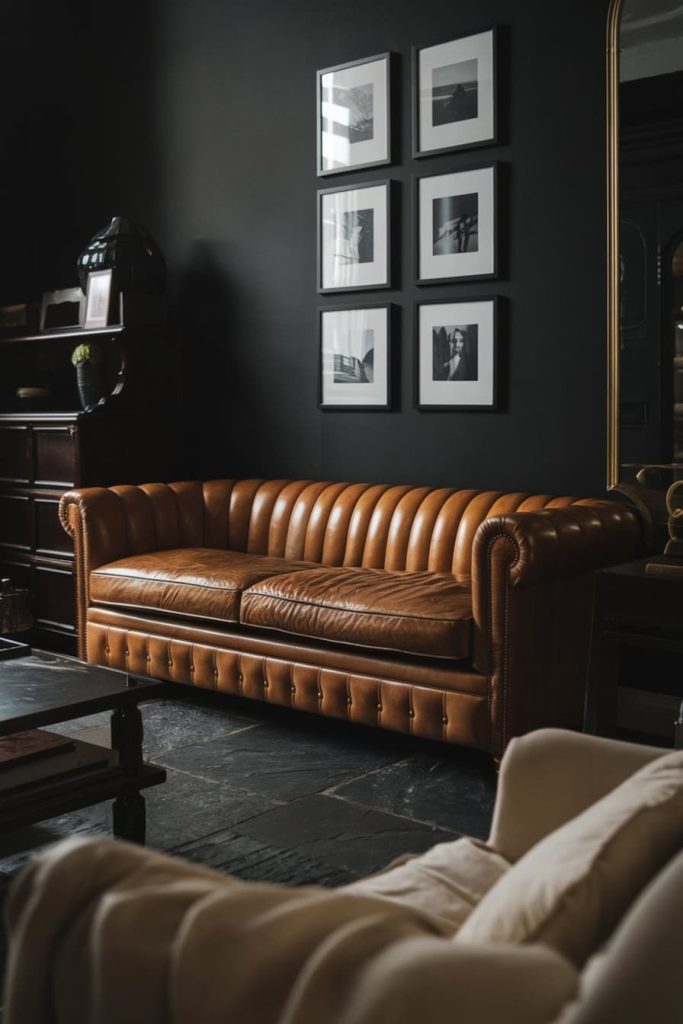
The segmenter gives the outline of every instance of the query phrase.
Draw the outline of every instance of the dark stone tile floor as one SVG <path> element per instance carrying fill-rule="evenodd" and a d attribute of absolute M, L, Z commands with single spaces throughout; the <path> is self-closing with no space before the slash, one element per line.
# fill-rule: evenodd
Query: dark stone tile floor
<path fill-rule="evenodd" d="M 401 854 L 422 851 L 439 842 L 467 834 L 483 837 L 488 831 L 497 779 L 490 759 L 483 754 L 218 695 L 169 687 L 167 698 L 142 705 L 146 758 L 167 767 L 168 782 L 146 791 L 147 845 L 243 878 L 290 884 L 339 885 L 377 870 Z M 72 834 L 111 835 L 111 804 L 107 803 L 64 815 L 0 838 L 0 893 L 34 850 Z M 60 725 L 54 729 L 108 745 L 108 713 Z"/>

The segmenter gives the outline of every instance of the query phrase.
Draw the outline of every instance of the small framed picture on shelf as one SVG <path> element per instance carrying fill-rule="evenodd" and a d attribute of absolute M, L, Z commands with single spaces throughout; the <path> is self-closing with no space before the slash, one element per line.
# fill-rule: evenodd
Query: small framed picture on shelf
<path fill-rule="evenodd" d="M 389 163 L 391 158 L 390 97 L 391 55 L 387 53 L 317 71 L 317 145 L 318 175 L 332 174 Z"/>
<path fill-rule="evenodd" d="M 413 154 L 417 157 L 496 142 L 496 30 L 492 29 L 477 34 L 413 51 Z"/>
<path fill-rule="evenodd" d="M 387 180 L 374 183 L 318 191 L 318 289 L 322 292 L 385 288 L 390 286 L 390 184 Z"/>
<path fill-rule="evenodd" d="M 91 328 L 104 327 L 109 324 L 110 312 L 112 301 L 112 288 L 113 270 L 92 271 L 88 274 L 83 328 Z"/>
<path fill-rule="evenodd" d="M 451 282 L 475 278 L 494 278 L 497 272 L 496 231 L 496 164 L 491 164 L 479 168 L 418 178 L 415 186 L 416 232 L 416 276 L 418 283 Z"/>
<path fill-rule="evenodd" d="M 475 410 L 496 409 L 497 400 L 497 299 L 489 299 L 421 303 L 416 306 L 416 333 L 415 368 L 416 404 L 419 409 L 446 410 Z"/>
<path fill-rule="evenodd" d="M 388 304 L 362 307 L 320 308 L 319 313 L 320 372 L 320 408 L 325 409 L 383 410 L 390 409 L 391 335 L 391 308 Z"/>
<path fill-rule="evenodd" d="M 41 301 L 39 325 L 41 331 L 77 326 L 83 321 L 84 297 L 80 287 L 73 288 L 63 289 L 43 293 Z"/>

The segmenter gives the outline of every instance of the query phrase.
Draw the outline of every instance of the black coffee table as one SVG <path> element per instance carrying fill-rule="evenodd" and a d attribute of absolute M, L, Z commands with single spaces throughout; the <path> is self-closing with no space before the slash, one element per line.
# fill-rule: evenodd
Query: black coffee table
<path fill-rule="evenodd" d="M 113 830 L 116 836 L 143 843 L 145 838 L 145 802 L 140 790 L 166 781 L 165 769 L 144 763 L 142 753 L 143 728 L 138 702 L 160 696 L 165 686 L 157 681 L 131 679 L 126 673 L 88 664 L 66 656 L 35 651 L 22 657 L 0 662 L 0 736 L 46 727 L 106 710 L 112 710 L 111 729 L 113 763 L 53 775 L 0 794 L 0 830 L 7 830 L 32 823 L 113 798 Z"/>

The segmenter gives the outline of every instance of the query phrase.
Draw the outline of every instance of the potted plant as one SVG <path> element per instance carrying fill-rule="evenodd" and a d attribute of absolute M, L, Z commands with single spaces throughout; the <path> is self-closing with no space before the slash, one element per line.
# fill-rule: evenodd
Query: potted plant
<path fill-rule="evenodd" d="M 103 370 L 101 349 L 95 344 L 89 343 L 84 343 L 76 346 L 71 355 L 71 362 L 76 368 L 77 385 L 82 408 L 87 409 L 97 404 L 103 393 Z"/>

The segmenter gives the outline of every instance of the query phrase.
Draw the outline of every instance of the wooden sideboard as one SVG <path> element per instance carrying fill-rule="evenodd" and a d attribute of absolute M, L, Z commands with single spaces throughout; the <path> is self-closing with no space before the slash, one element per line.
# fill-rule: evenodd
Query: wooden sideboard
<path fill-rule="evenodd" d="M 59 497 L 69 488 L 171 479 L 185 474 L 178 414 L 178 395 L 173 382 L 173 361 L 158 330 L 130 331 L 119 328 L 90 333 L 78 329 L 0 340 L 0 374 L 3 378 L 0 410 L 0 574 L 29 589 L 35 624 L 31 640 L 38 646 L 71 654 L 76 651 L 75 601 L 72 543 L 58 520 Z M 92 409 L 79 411 L 74 372 L 68 361 L 71 350 L 80 343 L 94 339 L 117 346 L 107 397 Z M 15 386 L 37 378 L 40 383 L 51 381 L 50 396 L 39 403 L 47 407 L 23 411 L 14 396 Z M 31 365 L 42 368 L 42 375 L 31 376 Z"/>
<path fill-rule="evenodd" d="M 650 556 L 634 562 L 605 568 L 597 572 L 590 660 L 588 674 L 584 731 L 610 737 L 617 735 L 617 728 L 627 729 L 630 739 L 660 735 L 669 746 L 674 743 L 674 726 L 683 697 L 681 670 L 683 655 L 683 576 L 677 570 L 677 560 L 658 556 Z"/>

